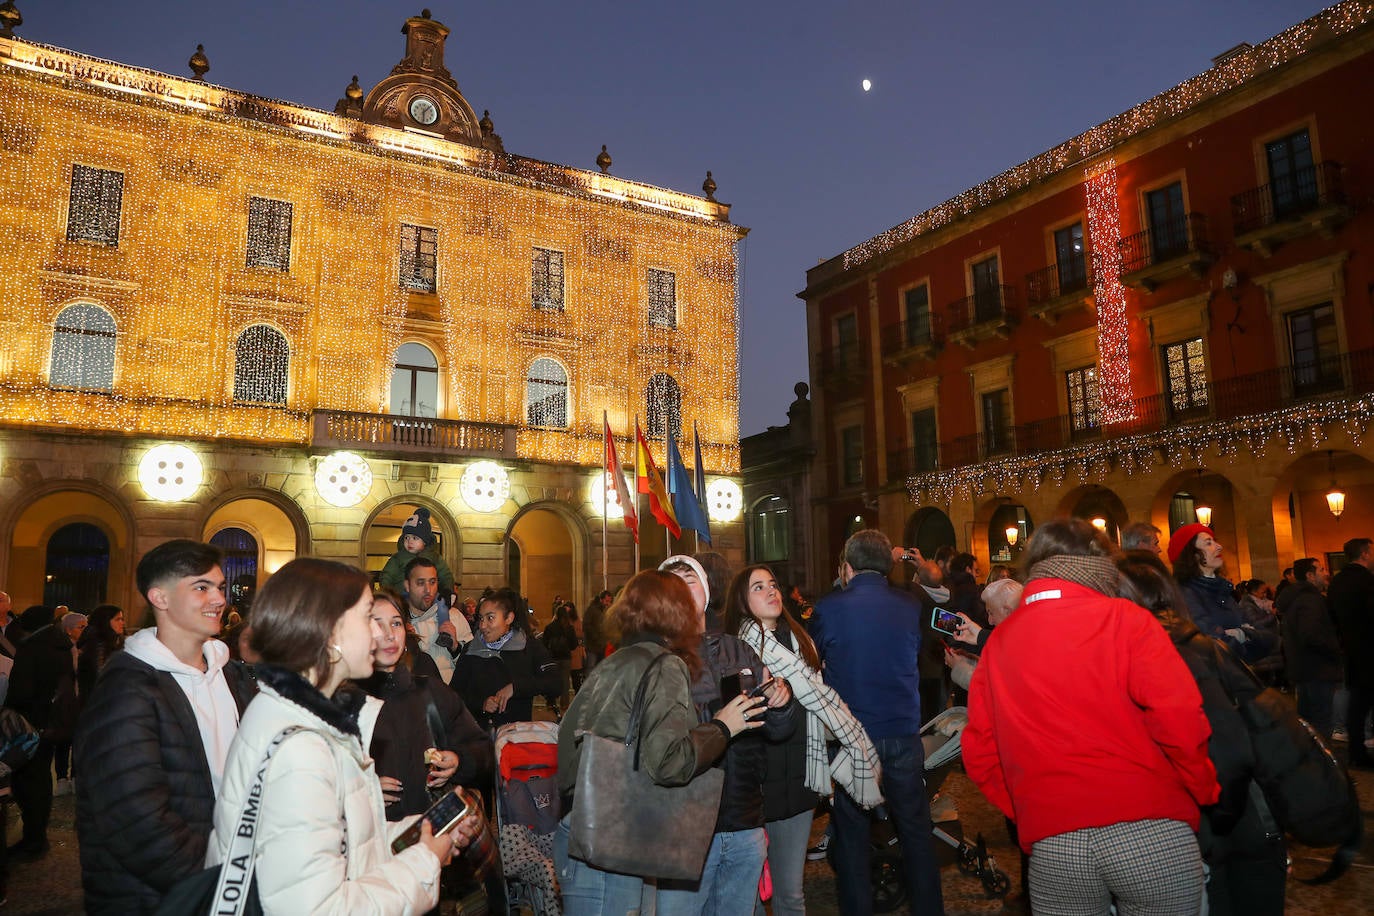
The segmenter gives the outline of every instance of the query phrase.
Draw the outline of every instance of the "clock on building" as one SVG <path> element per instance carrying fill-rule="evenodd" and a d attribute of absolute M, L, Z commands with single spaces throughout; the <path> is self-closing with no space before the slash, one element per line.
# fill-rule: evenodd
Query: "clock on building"
<path fill-rule="evenodd" d="M 434 124 L 438 120 L 439 112 L 436 103 L 430 98 L 423 96 L 416 96 L 410 102 L 408 108 L 411 118 L 419 124 L 427 126 Z"/>

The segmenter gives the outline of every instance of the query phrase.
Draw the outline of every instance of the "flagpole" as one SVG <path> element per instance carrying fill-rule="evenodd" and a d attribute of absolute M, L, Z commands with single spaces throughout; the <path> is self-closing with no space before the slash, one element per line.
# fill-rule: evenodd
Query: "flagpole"
<path fill-rule="evenodd" d="M 636 485 L 631 491 L 637 518 L 643 518 L 639 513 L 640 507 L 639 499 L 640 497 L 637 484 L 637 474 L 638 460 L 637 453 L 635 453 L 636 481 Z M 641 570 L 641 551 L 639 539 L 636 535 L 634 542 L 634 569 L 636 574 Z M 637 447 L 637 443 L 631 437 L 630 448 L 633 449 Z"/>
<path fill-rule="evenodd" d="M 609 590 L 608 579 L 608 510 L 609 494 L 606 484 L 615 482 L 607 480 L 603 477 L 602 548 L 603 572 L 603 591 Z M 603 410 L 603 427 L 607 437 L 603 442 L 603 475 L 610 463 L 609 430 L 607 412 Z M 619 472 L 618 467 L 614 471 Z"/>

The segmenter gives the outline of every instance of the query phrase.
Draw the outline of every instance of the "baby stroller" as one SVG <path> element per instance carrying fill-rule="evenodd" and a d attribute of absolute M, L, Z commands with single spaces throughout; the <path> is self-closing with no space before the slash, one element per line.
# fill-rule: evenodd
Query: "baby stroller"
<path fill-rule="evenodd" d="M 894 912 L 906 902 L 907 893 L 902 874 L 900 844 L 894 827 L 880 805 L 873 822 L 870 838 L 872 848 L 870 880 L 872 884 L 874 913 Z M 953 707 L 936 716 L 921 729 L 924 757 L 925 786 L 928 798 L 932 798 L 961 759 L 961 734 L 967 723 L 967 708 Z M 954 849 L 958 868 L 964 874 L 981 879 L 988 898 L 1004 898 L 1011 888 L 1008 875 L 998 869 L 980 834 L 972 844 L 947 832 L 938 825 L 933 825 L 932 834 L 934 838 Z"/>
<path fill-rule="evenodd" d="M 526 908 L 537 914 L 561 914 L 560 896 L 553 859 L 553 839 L 561 814 L 556 780 L 558 725 L 552 722 L 518 722 L 500 726 L 495 735 L 496 776 L 495 808 L 499 850 L 506 882 L 508 905 L 512 913 Z"/>

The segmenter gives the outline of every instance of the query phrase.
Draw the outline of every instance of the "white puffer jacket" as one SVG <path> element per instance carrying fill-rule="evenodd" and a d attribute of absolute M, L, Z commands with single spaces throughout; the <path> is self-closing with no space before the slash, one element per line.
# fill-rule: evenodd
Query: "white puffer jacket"
<path fill-rule="evenodd" d="M 438 905 L 440 863 L 431 851 L 418 844 L 394 856 L 389 842 L 414 819 L 388 826 L 378 778 L 366 752 L 382 702 L 368 697 L 358 716 L 360 738 L 329 724 L 307 706 L 325 702 L 317 692 L 313 698 L 303 693 L 293 703 L 270 685 L 261 677 L 259 695 L 249 704 L 229 752 L 206 859 L 207 866 L 219 865 L 227 851 L 228 840 L 238 823 L 244 797 L 270 741 L 286 726 L 300 725 L 315 731 L 293 735 L 275 752 L 267 774 L 256 842 L 256 876 L 259 898 L 265 914 L 420 914 Z M 294 695 L 300 692 L 277 675 L 271 678 L 283 692 Z"/>

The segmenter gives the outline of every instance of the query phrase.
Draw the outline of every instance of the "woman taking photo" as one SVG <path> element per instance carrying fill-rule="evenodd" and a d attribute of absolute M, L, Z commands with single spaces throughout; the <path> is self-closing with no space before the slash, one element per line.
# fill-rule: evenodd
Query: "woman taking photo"
<path fill-rule="evenodd" d="M 559 669 L 542 643 L 530 637 L 526 631 L 524 603 L 512 589 L 499 589 L 481 599 L 478 606 L 478 633 L 456 659 L 450 686 L 462 698 L 477 721 L 492 729 L 511 722 L 531 720 L 534 696 L 556 697 L 559 687 Z"/>
<path fill-rule="evenodd" d="M 388 822 L 423 813 L 432 802 L 431 792 L 448 785 L 484 788 L 492 776 L 493 744 L 454 692 L 443 683 L 429 655 L 410 651 L 400 597 L 385 589 L 374 596 L 372 615 L 381 631 L 373 653 L 374 673 L 356 684 L 383 704 L 369 749 L 375 763 L 386 805 Z M 417 654 L 428 661 L 432 673 L 428 675 L 415 670 Z M 438 752 L 430 762 L 425 755 L 432 749 Z"/>
<path fill-rule="evenodd" d="M 299 558 L 285 565 L 265 585 L 254 602 L 252 644 L 263 659 L 257 669 L 260 693 L 250 702 L 230 749 L 215 813 L 206 864 L 213 866 L 223 861 L 269 744 L 288 726 L 304 728 L 281 743 L 267 767 L 256 827 L 255 850 L 257 892 L 264 913 L 400 914 L 426 912 L 438 904 L 439 870 L 476 832 L 479 823 L 469 817 L 447 834 L 435 837 L 424 822 L 418 843 L 394 855 L 390 843 L 406 824 L 387 826 L 380 787 L 367 755 L 381 703 L 355 690 L 339 690 L 346 680 L 366 678 L 373 672 L 373 643 L 381 635 L 371 616 L 373 600 L 368 576 L 352 567 L 323 559 Z"/>
<path fill-rule="evenodd" d="M 614 740 L 624 739 L 636 689 L 649 664 L 661 655 L 668 655 L 650 675 L 640 738 L 640 764 L 658 786 L 683 786 L 710 767 L 724 752 L 730 738 L 764 723 L 746 719 L 751 712 L 761 711 L 766 700 L 739 695 L 726 704 L 711 721 L 699 725 L 691 695 L 690 682 L 702 664 L 696 652 L 700 639 L 698 617 L 691 592 L 682 580 L 669 572 L 643 571 L 631 579 L 608 614 L 614 618 L 622 647 L 595 667 L 570 705 L 559 732 L 558 781 L 567 813 L 575 809 L 581 745 L 577 734 L 583 731 Z M 571 916 L 594 916 L 640 912 L 642 898 L 656 894 L 652 883 L 641 877 L 604 871 L 569 856 L 570 812 L 563 817 L 555 837 L 555 860 L 563 895 L 564 911 Z"/>
<path fill-rule="evenodd" d="M 784 678 L 806 713 L 806 729 L 798 729 L 784 742 L 766 744 L 767 768 L 763 785 L 765 827 L 768 839 L 767 857 L 773 884 L 772 913 L 777 914 L 804 914 L 803 874 L 813 812 L 820 795 L 830 796 L 832 776 L 866 809 L 882 801 L 877 779 L 879 760 L 867 734 L 835 692 L 821 681 L 819 655 L 809 635 L 786 609 L 775 576 L 767 565 L 754 565 L 743 570 L 730 582 L 724 607 L 725 630 L 755 650 L 764 663 L 768 677 Z M 827 730 L 842 743 L 832 765 L 826 753 Z"/>

